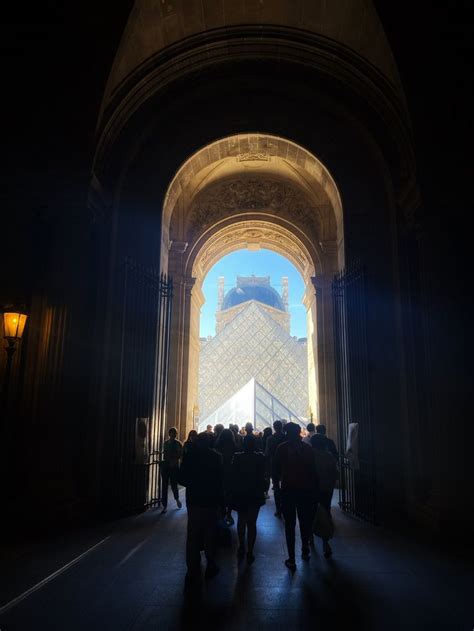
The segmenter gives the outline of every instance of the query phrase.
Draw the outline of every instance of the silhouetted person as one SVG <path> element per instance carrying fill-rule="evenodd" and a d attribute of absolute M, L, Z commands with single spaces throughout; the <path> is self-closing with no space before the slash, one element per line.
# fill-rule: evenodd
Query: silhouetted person
<path fill-rule="evenodd" d="M 281 420 L 276 420 L 273 424 L 274 431 L 276 432 L 267 438 L 265 453 L 267 470 L 271 476 L 274 494 L 275 506 L 275 517 L 281 517 L 281 497 L 280 482 L 273 475 L 273 458 L 278 445 L 286 441 L 286 437 L 282 430 L 283 424 Z"/>
<path fill-rule="evenodd" d="M 196 442 L 198 434 L 196 430 L 190 430 L 188 437 L 183 446 L 183 452 L 186 453 L 191 449 L 192 449 L 196 446 Z"/>
<path fill-rule="evenodd" d="M 309 544 L 311 533 L 311 525 L 317 480 L 315 460 L 312 448 L 308 444 L 303 442 L 300 435 L 301 428 L 297 423 L 289 422 L 285 427 L 287 441 L 280 444 L 275 451 L 273 466 L 274 477 L 281 481 L 282 511 L 285 522 L 285 532 L 289 558 L 285 561 L 285 565 L 292 570 L 296 570 L 295 555 L 295 537 L 296 517 L 298 517 L 300 529 L 302 548 L 302 557 L 305 561 L 310 558 Z"/>
<path fill-rule="evenodd" d="M 265 427 L 263 431 L 263 436 L 262 438 L 264 451 L 265 451 L 267 439 L 272 435 L 272 431 L 271 427 Z"/>
<path fill-rule="evenodd" d="M 321 424 L 316 426 L 316 433 L 325 437 L 326 443 L 326 450 L 332 454 L 337 461 L 339 456 L 336 446 L 333 440 L 326 436 L 326 426 Z"/>
<path fill-rule="evenodd" d="M 178 479 L 179 464 L 183 454 L 183 448 L 181 442 L 177 440 L 177 429 L 173 427 L 168 430 L 169 439 L 164 442 L 163 447 L 163 460 L 161 465 L 162 487 L 162 513 L 167 512 L 168 494 L 168 485 L 170 484 L 178 508 L 182 508 L 182 504 L 179 498 Z"/>
<path fill-rule="evenodd" d="M 222 455 L 223 469 L 223 478 L 225 498 L 225 505 L 226 509 L 225 514 L 225 519 L 229 525 L 233 525 L 234 521 L 232 517 L 232 510 L 230 506 L 230 491 L 232 472 L 232 461 L 236 451 L 234 435 L 230 429 L 223 429 L 218 436 L 214 444 L 214 449 Z"/>
<path fill-rule="evenodd" d="M 256 440 L 256 447 L 255 447 L 257 451 L 262 451 L 262 442 L 260 437 L 257 431 L 254 431 L 254 427 L 252 423 L 248 421 L 245 425 L 244 432 L 244 437 L 248 435 L 253 435 Z"/>
<path fill-rule="evenodd" d="M 267 456 L 266 455 L 266 447 L 268 438 L 272 435 L 272 429 L 269 427 L 265 427 L 263 431 L 262 442 L 262 451 L 265 455 L 266 464 L 265 473 L 265 497 L 268 497 L 268 493 L 270 486 L 271 471 Z"/>
<path fill-rule="evenodd" d="M 239 541 L 238 555 L 241 559 L 245 554 L 245 535 L 247 530 L 247 562 L 251 564 L 254 560 L 253 552 L 257 533 L 256 524 L 260 508 L 265 502 L 264 492 L 265 484 L 265 458 L 262 453 L 256 451 L 256 439 L 251 433 L 244 438 L 243 444 L 244 452 L 235 454 L 232 466 L 232 496 L 231 504 L 238 514 L 237 528 Z"/>
<path fill-rule="evenodd" d="M 311 438 L 311 443 L 315 459 L 317 475 L 317 490 L 314 508 L 314 515 L 316 511 L 319 503 L 331 514 L 331 504 L 335 483 L 339 476 L 337 462 L 333 455 L 327 450 L 326 439 L 324 435 L 316 434 Z M 332 552 L 328 541 L 323 539 L 323 549 L 325 557 L 328 558 Z"/>
<path fill-rule="evenodd" d="M 254 431 L 253 434 L 254 437 L 256 442 L 255 443 L 255 450 L 259 452 L 264 453 L 263 444 L 263 436 L 262 432 L 256 431 Z"/>
<path fill-rule="evenodd" d="M 311 445 L 311 439 L 312 437 L 315 433 L 315 427 L 314 423 L 310 422 L 307 426 L 306 428 L 308 433 L 303 440 L 308 444 Z"/>
<path fill-rule="evenodd" d="M 221 424 L 216 424 L 214 428 L 214 432 L 213 439 L 212 447 L 215 448 L 216 443 L 221 433 L 224 429 L 224 426 Z"/>
<path fill-rule="evenodd" d="M 231 428 L 234 434 L 235 443 L 236 447 L 236 451 L 241 451 L 243 447 L 243 441 L 242 437 L 239 432 L 239 425 L 235 424 L 231 426 Z"/>
<path fill-rule="evenodd" d="M 222 457 L 210 447 L 210 436 L 206 431 L 198 434 L 196 448 L 185 454 L 179 471 L 179 482 L 186 487 L 186 501 L 188 517 L 186 552 L 186 560 L 188 571 L 186 577 L 187 581 L 200 577 L 200 565 L 201 559 L 200 550 L 204 547 L 207 565 L 205 574 L 206 578 L 211 578 L 217 574 L 219 569 L 215 561 L 215 546 L 217 525 L 220 513 L 223 509 L 224 503 L 223 474 Z"/>

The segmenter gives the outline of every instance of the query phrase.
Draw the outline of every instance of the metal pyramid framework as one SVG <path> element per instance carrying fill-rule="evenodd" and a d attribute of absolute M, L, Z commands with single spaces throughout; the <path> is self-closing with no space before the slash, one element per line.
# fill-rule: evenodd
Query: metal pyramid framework
<path fill-rule="evenodd" d="M 198 431 L 205 431 L 207 425 L 223 424 L 226 428 L 229 423 L 236 424 L 240 427 L 250 421 L 257 429 L 262 430 L 266 427 L 272 427 L 273 422 L 280 419 L 295 422 L 303 426 L 303 421 L 253 378 L 214 412 L 199 423 Z"/>
<path fill-rule="evenodd" d="M 200 419 L 206 419 L 222 407 L 253 379 L 262 390 L 261 399 L 265 400 L 264 390 L 270 398 L 278 402 L 295 417 L 304 419 L 307 415 L 308 402 L 307 379 L 307 350 L 306 341 L 299 341 L 290 335 L 284 327 L 269 314 L 264 305 L 251 299 L 225 326 L 216 336 L 204 342 L 201 347 L 199 377 L 199 397 Z"/>

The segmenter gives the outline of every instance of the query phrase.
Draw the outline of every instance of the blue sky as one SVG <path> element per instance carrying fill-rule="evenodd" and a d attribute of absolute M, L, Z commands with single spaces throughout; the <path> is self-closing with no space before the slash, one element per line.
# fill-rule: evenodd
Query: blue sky
<path fill-rule="evenodd" d="M 240 250 L 224 257 L 215 265 L 211 269 L 203 282 L 203 290 L 206 301 L 201 310 L 200 331 L 200 336 L 204 337 L 215 334 L 215 314 L 217 307 L 217 298 L 218 276 L 225 276 L 225 292 L 235 286 L 237 275 L 246 276 L 253 274 L 257 276 L 270 276 L 272 286 L 281 294 L 281 276 L 287 276 L 289 284 L 289 301 L 291 317 L 291 334 L 298 337 L 306 337 L 306 312 L 302 302 L 304 291 L 304 285 L 302 277 L 293 265 L 284 257 L 271 251 L 263 249 L 256 252 L 251 252 L 247 250 Z"/>

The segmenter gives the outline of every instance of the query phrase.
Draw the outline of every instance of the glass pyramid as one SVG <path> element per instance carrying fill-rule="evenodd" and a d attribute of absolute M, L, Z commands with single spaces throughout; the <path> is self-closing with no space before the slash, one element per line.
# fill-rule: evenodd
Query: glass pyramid
<path fill-rule="evenodd" d="M 281 324 L 272 317 L 261 303 L 251 300 L 216 336 L 204 342 L 201 347 L 199 373 L 199 406 L 201 419 L 206 419 L 223 407 L 242 390 L 254 379 L 263 390 L 261 396 L 262 406 L 271 404 L 271 397 L 298 418 L 305 419 L 308 414 L 307 341 L 299 341 L 290 335 Z M 251 419 L 251 412 L 247 406 L 247 420 Z M 262 418 L 267 418 L 267 414 L 262 414 Z"/>
<path fill-rule="evenodd" d="M 295 422 L 303 426 L 303 421 L 253 378 L 247 384 L 227 400 L 216 410 L 199 423 L 198 428 L 199 432 L 206 430 L 207 425 L 214 426 L 219 423 L 227 427 L 230 423 L 242 426 L 251 421 L 255 428 L 262 430 L 266 427 L 272 427 L 273 422 L 280 419 Z"/>

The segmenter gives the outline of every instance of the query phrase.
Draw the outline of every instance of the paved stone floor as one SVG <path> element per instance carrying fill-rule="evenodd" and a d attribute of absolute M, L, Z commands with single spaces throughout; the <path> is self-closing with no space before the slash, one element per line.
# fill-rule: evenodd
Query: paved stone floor
<path fill-rule="evenodd" d="M 0 631 L 67 631 L 86 630 L 140 631 L 202 628 L 250 631 L 254 629 L 371 630 L 472 630 L 474 621 L 474 584 L 472 563 L 455 560 L 429 548 L 362 523 L 334 510 L 337 532 L 333 543 L 334 557 L 327 561 L 321 554 L 319 540 L 309 562 L 299 559 L 297 571 L 292 575 L 284 566 L 285 553 L 283 523 L 273 516 L 273 500 L 269 500 L 259 516 L 255 564 L 237 563 L 235 555 L 235 525 L 233 530 L 233 548 L 220 550 L 220 575 L 188 594 L 183 591 L 186 511 L 170 509 L 165 516 L 153 511 L 108 525 L 9 550 L 2 554 L 2 582 L 0 586 Z M 28 595 L 28 590 L 47 578 L 51 579 Z M 77 561 L 58 574 L 53 574 L 78 557 Z"/>

